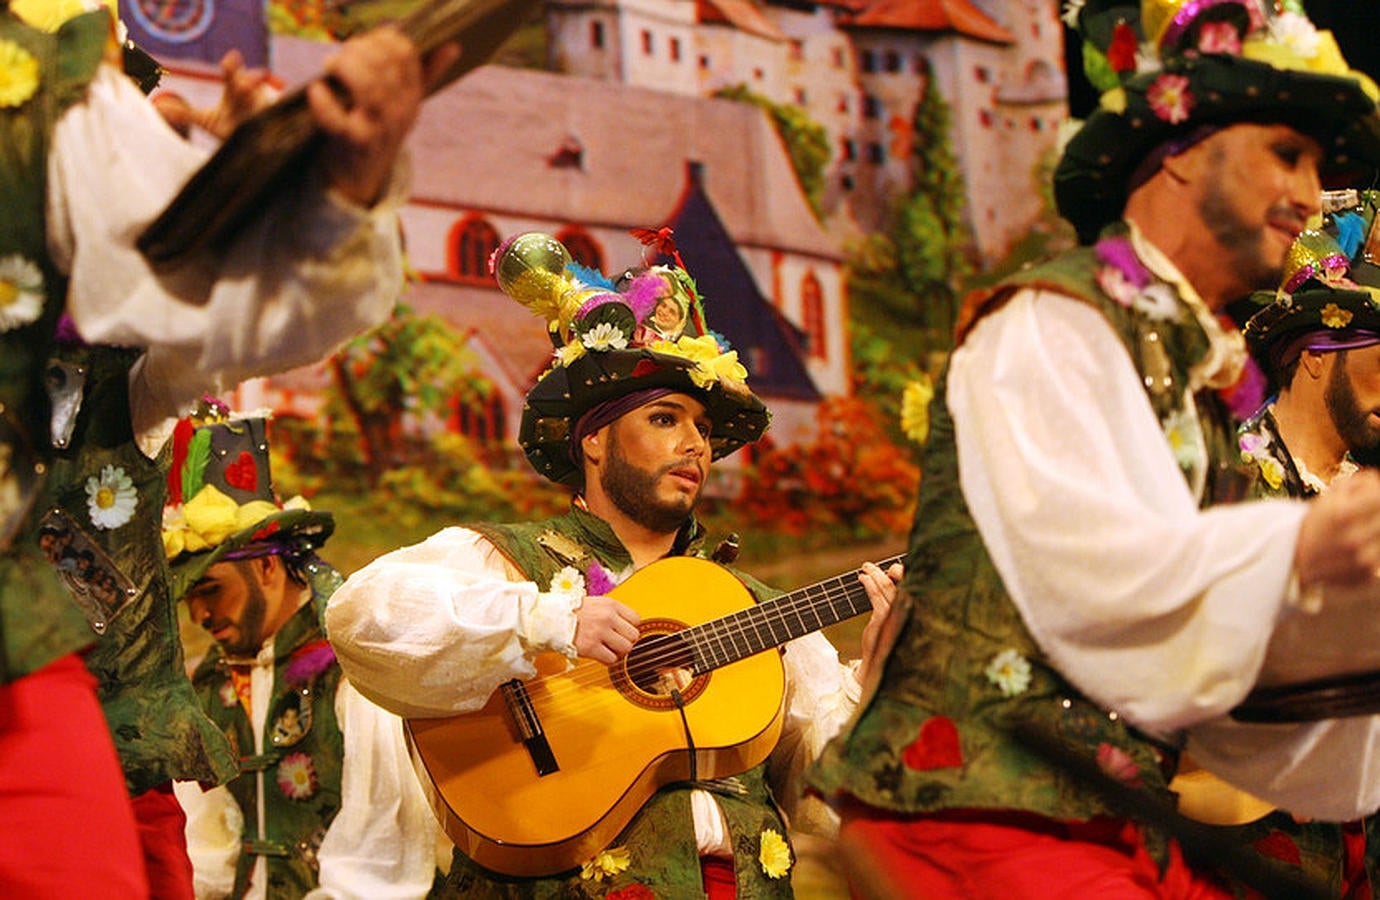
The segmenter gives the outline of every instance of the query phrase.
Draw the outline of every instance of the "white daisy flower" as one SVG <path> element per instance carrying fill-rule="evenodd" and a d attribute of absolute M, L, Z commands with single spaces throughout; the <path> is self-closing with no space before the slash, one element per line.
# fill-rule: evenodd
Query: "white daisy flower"
<path fill-rule="evenodd" d="M 989 681 L 1000 689 L 1003 696 L 1012 697 L 1022 693 L 1028 689 L 1031 679 L 1031 668 L 1029 662 L 1013 648 L 1007 648 L 995 656 L 989 663 L 984 672 Z"/>
<path fill-rule="evenodd" d="M 574 566 L 565 566 L 553 576 L 549 592 L 562 595 L 583 598 L 585 594 L 585 583 L 584 576 Z"/>
<path fill-rule="evenodd" d="M 138 495 L 131 479 L 120 466 L 106 465 L 98 476 L 92 476 L 87 479 L 86 488 L 88 507 L 93 524 L 100 529 L 113 529 L 123 525 L 131 519 L 137 505 Z"/>
<path fill-rule="evenodd" d="M 1061 18 L 1070 28 L 1077 29 L 1078 25 L 1078 17 L 1086 3 L 1086 0 L 1064 0 L 1062 11 Z"/>
<path fill-rule="evenodd" d="M 22 256 L 15 254 L 0 258 L 0 332 L 5 332 L 36 321 L 42 313 L 45 297 L 43 275 L 37 265 Z"/>
<path fill-rule="evenodd" d="M 1178 319 L 1180 315 L 1180 306 L 1174 290 L 1166 283 L 1156 282 L 1147 286 L 1137 293 L 1132 303 L 1133 307 L 1146 315 L 1150 319 L 1158 321 L 1170 321 Z"/>
<path fill-rule="evenodd" d="M 605 352 L 611 349 L 621 350 L 627 348 L 628 340 L 619 327 L 607 322 L 603 322 L 598 324 L 593 328 L 581 335 L 581 341 L 585 347 L 593 351 Z"/>
<path fill-rule="evenodd" d="M 1269 27 L 1272 40 L 1288 47 L 1304 59 L 1311 59 L 1317 56 L 1321 38 L 1315 26 L 1306 16 L 1293 12 L 1286 12 L 1270 20 Z"/>

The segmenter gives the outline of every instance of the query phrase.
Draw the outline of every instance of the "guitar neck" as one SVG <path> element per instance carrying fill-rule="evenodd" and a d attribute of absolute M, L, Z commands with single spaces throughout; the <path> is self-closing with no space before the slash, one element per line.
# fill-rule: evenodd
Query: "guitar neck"
<path fill-rule="evenodd" d="M 693 650 L 696 672 L 703 673 L 777 646 L 870 610 L 871 604 L 855 571 L 799 589 L 733 614 L 678 632 L 676 636 Z M 877 563 L 884 570 L 903 557 L 897 556 Z"/>

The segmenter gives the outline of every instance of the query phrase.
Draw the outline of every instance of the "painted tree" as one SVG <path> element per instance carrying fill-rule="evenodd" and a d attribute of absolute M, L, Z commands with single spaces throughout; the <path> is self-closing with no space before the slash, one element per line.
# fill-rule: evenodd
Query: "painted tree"
<path fill-rule="evenodd" d="M 803 192 L 817 219 L 822 216 L 821 202 L 825 179 L 825 169 L 830 159 L 831 151 L 827 132 L 824 127 L 812 119 L 802 107 L 790 104 L 778 104 L 752 91 L 744 84 L 718 90 L 715 97 L 753 104 L 767 112 L 786 149 Z"/>
<path fill-rule="evenodd" d="M 482 405 L 494 388 L 480 372 L 477 361 L 465 345 L 465 338 L 436 316 L 418 316 L 408 306 L 400 305 L 387 323 L 350 343 L 330 360 L 335 381 L 327 401 L 327 414 L 347 414 L 354 424 L 369 486 L 375 486 L 389 468 L 410 462 L 402 422 L 408 413 L 418 418 L 444 422 L 450 419 L 457 404 Z"/>
<path fill-rule="evenodd" d="M 944 351 L 949 346 L 963 283 L 974 271 L 971 235 L 967 224 L 964 181 L 950 141 L 950 108 L 936 87 L 931 70 L 927 65 L 922 93 L 913 116 L 913 141 L 910 160 L 912 189 L 891 209 L 889 225 L 884 231 L 867 236 L 853 248 L 850 260 L 849 288 L 856 317 L 878 333 L 891 335 L 900 344 L 921 349 L 923 354 Z"/>

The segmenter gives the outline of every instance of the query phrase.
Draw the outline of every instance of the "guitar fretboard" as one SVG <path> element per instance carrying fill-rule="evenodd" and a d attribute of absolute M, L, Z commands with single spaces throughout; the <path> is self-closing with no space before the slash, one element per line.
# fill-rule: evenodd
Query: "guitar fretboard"
<path fill-rule="evenodd" d="M 695 670 L 701 674 L 782 644 L 788 641 L 868 611 L 872 608 L 865 589 L 854 571 L 797 590 L 733 614 L 678 632 L 675 638 L 688 644 L 694 654 Z M 877 563 L 884 570 L 903 557 L 897 556 Z"/>

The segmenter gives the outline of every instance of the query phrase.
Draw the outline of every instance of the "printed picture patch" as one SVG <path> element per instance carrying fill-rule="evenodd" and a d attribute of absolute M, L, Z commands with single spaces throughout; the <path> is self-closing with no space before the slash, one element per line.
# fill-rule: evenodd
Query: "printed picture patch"
<path fill-rule="evenodd" d="M 138 595 L 137 587 L 114 563 L 105 550 L 92 540 L 66 512 L 55 508 L 45 513 L 39 524 L 38 543 L 45 557 L 53 565 L 94 631 L 102 635 L 117 615 Z"/>

